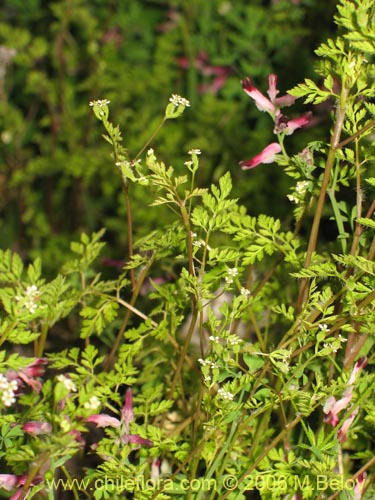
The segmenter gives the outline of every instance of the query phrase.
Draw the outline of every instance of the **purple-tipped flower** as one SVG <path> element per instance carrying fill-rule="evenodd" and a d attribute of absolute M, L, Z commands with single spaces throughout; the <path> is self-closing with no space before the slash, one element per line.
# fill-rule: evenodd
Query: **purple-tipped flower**
<path fill-rule="evenodd" d="M 331 424 L 334 428 L 338 424 L 339 420 L 338 414 L 347 407 L 351 400 L 353 391 L 352 387 L 350 387 L 344 391 L 342 398 L 336 401 L 336 397 L 332 396 L 328 398 L 323 408 L 323 412 L 327 415 L 324 418 L 324 422 Z"/>
<path fill-rule="evenodd" d="M 290 135 L 294 133 L 294 131 L 306 125 L 310 122 L 312 114 L 311 112 L 307 112 L 302 115 L 301 116 L 291 120 L 288 120 L 287 123 L 285 130 L 284 130 L 286 135 Z"/>
<path fill-rule="evenodd" d="M 117 428 L 120 427 L 121 423 L 119 419 L 110 416 L 106 414 L 95 414 L 97 415 L 92 415 L 88 417 L 87 417 L 86 421 L 94 423 L 99 427 L 104 427 L 102 428 L 108 427 L 108 426 Z"/>
<path fill-rule="evenodd" d="M 18 383 L 18 388 L 22 387 L 23 384 L 26 384 L 31 387 L 34 391 L 38 392 L 41 390 L 42 386 L 41 382 L 35 378 L 41 377 L 45 371 L 45 366 L 49 361 L 45 358 L 37 358 L 29 365 L 18 372 L 12 371 L 7 372 L 6 376 L 9 381 L 16 380 Z"/>
<path fill-rule="evenodd" d="M 364 489 L 365 483 L 366 478 L 367 474 L 366 472 L 362 472 L 357 478 L 357 482 L 354 488 L 354 495 L 353 500 L 361 500 L 362 498 L 362 494 Z"/>
<path fill-rule="evenodd" d="M 252 80 L 247 76 L 241 83 L 244 91 L 254 100 L 256 105 L 259 110 L 264 112 L 266 111 L 272 114 L 275 114 L 276 109 L 273 103 L 266 97 L 253 85 Z"/>
<path fill-rule="evenodd" d="M 357 407 L 345 421 L 341 427 L 338 432 L 338 439 L 340 442 L 344 442 L 347 438 L 347 434 L 350 427 L 352 423 L 357 415 L 359 411 L 359 407 Z"/>
<path fill-rule="evenodd" d="M 132 405 L 133 398 L 133 394 L 131 388 L 126 389 L 125 400 L 124 406 L 121 412 L 122 414 L 122 419 L 125 425 L 126 431 L 128 434 L 129 430 L 129 426 L 134 417 L 133 410 L 133 403 Z"/>
<path fill-rule="evenodd" d="M 52 432 L 52 428 L 51 424 L 47 422 L 32 421 L 25 423 L 22 427 L 22 429 L 27 433 L 35 436 L 36 435 L 44 434 Z"/>
<path fill-rule="evenodd" d="M 43 477 L 39 474 L 33 478 L 29 488 L 25 491 L 23 491 L 23 487 L 28 479 L 28 474 L 20 475 L 0 474 L 0 488 L 10 491 L 17 488 L 17 490 L 12 497 L 8 500 L 17 500 L 21 498 L 28 498 L 28 494 L 32 486 L 39 484 L 43 481 Z"/>
<path fill-rule="evenodd" d="M 153 446 L 153 442 L 151 440 L 140 437 L 142 436 L 136 435 L 127 435 L 125 434 L 122 439 L 123 444 L 132 443 L 137 444 L 141 446 L 146 446 L 151 447 Z"/>
<path fill-rule="evenodd" d="M 243 170 L 251 169 L 262 163 L 272 163 L 275 159 L 277 154 L 281 152 L 281 147 L 279 143 L 272 143 L 262 150 L 262 152 L 252 158 L 252 159 L 240 162 L 240 165 Z"/>
<path fill-rule="evenodd" d="M 347 408 L 348 404 L 351 402 L 353 394 L 353 387 L 356 380 L 357 374 L 365 367 L 367 363 L 367 359 L 363 357 L 356 362 L 348 381 L 347 387 L 344 392 L 342 398 L 338 400 L 333 396 L 329 397 L 326 402 L 323 408 L 323 412 L 327 415 L 324 418 L 324 422 L 330 424 L 334 427 L 338 424 L 339 420 L 339 416 L 338 415 L 343 409 Z M 346 439 L 345 427 L 343 433 Z M 349 420 L 349 424 L 346 431 L 351 423 Z"/>
<path fill-rule="evenodd" d="M 295 97 L 288 94 L 284 96 L 280 97 L 276 97 L 279 92 L 276 87 L 277 83 L 277 75 L 273 74 L 268 75 L 269 88 L 267 92 L 270 98 L 271 102 L 279 108 L 292 105 L 295 101 Z"/>
<path fill-rule="evenodd" d="M 17 476 L 12 474 L 0 474 L 0 488 L 1 488 L 7 491 L 10 491 L 15 488 L 18 484 L 19 478 L 21 476 Z"/>
<path fill-rule="evenodd" d="M 269 87 L 268 92 L 269 99 L 265 96 L 253 85 L 252 80 L 248 77 L 241 82 L 244 91 L 254 100 L 257 107 L 260 111 L 267 112 L 275 116 L 279 113 L 279 108 L 292 105 L 295 101 L 294 97 L 287 94 L 281 97 L 276 97 L 279 92 L 276 87 L 277 83 L 277 75 L 271 73 L 268 77 Z"/>

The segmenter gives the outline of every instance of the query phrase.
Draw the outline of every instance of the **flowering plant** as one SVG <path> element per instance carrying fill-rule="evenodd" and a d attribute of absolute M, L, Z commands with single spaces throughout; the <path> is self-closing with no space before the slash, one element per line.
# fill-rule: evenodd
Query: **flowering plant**
<path fill-rule="evenodd" d="M 238 199 L 231 197 L 232 177 L 229 170 L 207 188 L 197 183 L 206 152 L 190 148 L 184 165 L 168 167 L 150 145 L 160 128 L 189 112 L 190 101 L 174 93 L 155 132 L 134 157 L 123 145 L 120 127 L 111 123 L 109 99 L 91 100 L 93 113 L 104 129 L 126 208 L 127 256 L 113 277 L 101 270 L 99 256 L 105 254 L 104 229 L 71 243 L 71 254 L 55 279 L 43 277 L 40 258 L 25 265 L 17 254 L 6 250 L 0 255 L 1 345 L 0 362 L 1 462 L 0 489 L 14 500 L 29 498 L 57 498 L 64 489 L 72 492 L 73 497 L 105 498 L 164 499 L 174 498 L 236 500 L 251 498 L 283 500 L 350 498 L 357 500 L 374 498 L 373 470 L 375 462 L 372 440 L 375 404 L 371 397 L 375 388 L 374 366 L 374 202 L 369 198 L 375 186 L 371 171 L 374 156 L 370 134 L 375 124 L 372 52 L 374 48 L 373 5 L 366 0 L 341 0 L 336 18 L 344 34 L 319 47 L 321 86 L 308 79 L 279 98 L 275 74 L 269 76 L 268 98 L 246 77 L 241 85 L 260 111 L 270 114 L 275 140 L 253 159 L 240 163 L 244 171 L 266 162 L 268 166 L 242 173 L 244 179 L 264 168 L 279 168 L 296 181 L 289 196 L 294 218 L 283 221 L 264 214 L 252 217 Z M 332 103 L 334 111 L 329 141 L 310 142 L 298 153 L 289 155 L 283 141 L 294 132 L 311 123 L 310 111 L 290 120 L 280 109 L 293 104 L 298 96 L 307 104 Z M 170 216 L 145 235 L 131 205 L 136 195 L 149 203 L 149 209 Z M 79 334 L 76 345 L 55 346 L 56 334 L 65 340 L 65 322 L 71 321 Z M 327 241 L 320 237 L 321 224 L 335 220 L 335 235 Z M 348 196 L 343 188 L 352 187 Z"/>

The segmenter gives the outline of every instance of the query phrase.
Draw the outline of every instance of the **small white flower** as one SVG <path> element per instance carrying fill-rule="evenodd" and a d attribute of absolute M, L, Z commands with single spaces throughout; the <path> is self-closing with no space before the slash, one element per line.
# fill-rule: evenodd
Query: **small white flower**
<path fill-rule="evenodd" d="M 227 271 L 228 274 L 225 279 L 228 284 L 234 283 L 233 282 L 233 278 L 237 276 L 238 275 L 238 271 L 237 268 L 228 268 Z"/>
<path fill-rule="evenodd" d="M 35 285 L 31 285 L 26 288 L 23 297 L 18 295 L 15 296 L 15 300 L 20 303 L 21 307 L 23 307 L 28 310 L 31 314 L 35 313 L 40 294 L 38 287 Z"/>
<path fill-rule="evenodd" d="M 89 105 L 92 106 L 96 106 L 101 107 L 106 106 L 111 103 L 110 102 L 110 101 L 106 99 L 102 99 L 104 100 L 100 100 L 90 101 Z"/>
<path fill-rule="evenodd" d="M 8 388 L 9 384 L 9 383 L 6 377 L 2 374 L 0 374 L 0 390 L 4 390 Z"/>
<path fill-rule="evenodd" d="M 232 345 L 232 346 L 240 344 L 242 342 L 241 338 L 235 335 L 231 335 L 228 339 L 228 344 Z"/>
<path fill-rule="evenodd" d="M 9 407 L 10 406 L 15 403 L 16 399 L 14 393 L 11 389 L 6 389 L 8 390 L 4 390 L 2 394 L 1 399 L 4 405 Z"/>
<path fill-rule="evenodd" d="M 211 336 L 213 335 L 209 336 L 209 340 L 210 340 L 215 343 L 218 343 L 220 341 L 220 337 L 218 336 Z"/>
<path fill-rule="evenodd" d="M 172 94 L 171 98 L 169 100 L 173 105 L 177 107 L 181 105 L 188 107 L 190 106 L 190 102 L 186 99 L 176 94 Z"/>
<path fill-rule="evenodd" d="M 9 390 L 16 391 L 17 391 L 18 387 L 18 384 L 17 380 L 13 380 L 8 383 Z"/>
<path fill-rule="evenodd" d="M 234 395 L 231 392 L 227 391 L 226 391 L 222 388 L 221 387 L 218 391 L 218 393 L 223 399 L 232 400 L 234 399 Z"/>
<path fill-rule="evenodd" d="M 307 182 L 309 181 L 298 181 L 296 185 L 296 193 L 302 196 L 303 195 L 304 195 L 307 189 L 309 183 Z"/>
<path fill-rule="evenodd" d="M 294 195 L 292 194 L 288 194 L 287 197 L 289 200 L 290 201 L 294 203 L 299 203 L 300 200 Z"/>
<path fill-rule="evenodd" d="M 100 407 L 100 401 L 96 396 L 92 396 L 89 400 L 90 401 L 85 402 L 84 405 L 85 408 L 95 410 Z"/>
<path fill-rule="evenodd" d="M 194 155 L 199 155 L 201 154 L 201 150 L 197 149 L 192 149 L 188 151 L 188 154 L 191 155 L 196 154 Z"/>
<path fill-rule="evenodd" d="M 318 325 L 321 330 L 326 333 L 328 333 L 330 331 L 327 324 L 323 323 L 324 324 L 320 324 Z"/>
<path fill-rule="evenodd" d="M 12 133 L 9 131 L 3 131 L 1 134 L 1 140 L 4 144 L 8 144 L 12 141 L 13 137 Z"/>
<path fill-rule="evenodd" d="M 191 161 L 185 161 L 184 163 L 189 169 L 193 164 L 193 162 Z"/>
<path fill-rule="evenodd" d="M 77 388 L 74 382 L 69 378 L 61 374 L 57 376 L 57 380 L 62 383 L 65 387 L 65 388 L 71 392 L 76 392 L 77 390 Z"/>
<path fill-rule="evenodd" d="M 240 291 L 241 295 L 245 297 L 246 298 L 248 298 L 251 294 L 250 290 L 246 289 L 248 288 L 242 287 Z"/>

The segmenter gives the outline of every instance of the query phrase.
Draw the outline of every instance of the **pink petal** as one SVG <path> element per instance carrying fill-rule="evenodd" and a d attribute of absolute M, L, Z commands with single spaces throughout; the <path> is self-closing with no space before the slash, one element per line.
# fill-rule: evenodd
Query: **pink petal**
<path fill-rule="evenodd" d="M 267 92 L 269 96 L 272 103 L 275 103 L 276 96 L 279 92 L 276 87 L 277 83 L 277 75 L 275 74 L 271 74 L 269 75 L 268 76 L 269 88 Z"/>
<path fill-rule="evenodd" d="M 265 148 L 264 148 L 262 152 L 249 160 L 240 162 L 241 169 L 249 169 L 253 168 L 262 163 L 272 163 L 275 159 L 277 154 L 281 152 L 281 147 L 279 143 L 272 143 Z"/>
<path fill-rule="evenodd" d="M 151 440 L 143 438 L 138 435 L 127 435 L 129 436 L 125 436 L 128 442 L 138 444 L 142 446 L 147 446 L 151 447 L 153 446 L 153 442 Z"/>
<path fill-rule="evenodd" d="M 295 103 L 296 98 L 288 94 L 284 95 L 275 99 L 274 104 L 275 104 L 279 107 L 291 106 L 292 105 Z"/>
<path fill-rule="evenodd" d="M 97 415 L 92 415 L 87 418 L 86 421 L 95 423 L 98 427 L 105 427 L 109 426 L 117 428 L 121 425 L 121 423 L 118 419 L 105 414 L 95 414 Z"/>
<path fill-rule="evenodd" d="M 310 122 L 312 112 L 308 112 L 303 115 L 299 117 L 292 120 L 288 120 L 285 130 L 286 135 L 292 135 L 295 130 L 304 126 Z"/>
<path fill-rule="evenodd" d="M 15 475 L 9 474 L 0 474 L 0 486 L 1 488 L 7 490 L 5 491 L 10 491 L 15 488 L 18 484 L 19 478 L 20 477 Z"/>
<path fill-rule="evenodd" d="M 32 421 L 25 423 L 22 427 L 23 430 L 28 433 L 32 435 L 37 435 L 47 433 L 51 433 L 52 431 L 52 427 L 50 423 L 44 422 L 35 421 Z"/>
<path fill-rule="evenodd" d="M 350 427 L 352 423 L 357 415 L 359 411 L 359 408 L 356 408 L 348 418 L 346 419 L 341 427 L 338 432 L 338 438 L 340 442 L 344 442 L 347 438 L 347 434 Z"/>
<path fill-rule="evenodd" d="M 350 385 L 354 383 L 357 375 L 361 369 L 365 367 L 367 364 L 367 358 L 365 357 L 361 357 L 355 364 L 348 382 L 348 385 Z"/>
<path fill-rule="evenodd" d="M 125 426 L 128 433 L 130 423 L 133 419 L 134 418 L 133 411 L 133 406 L 132 402 L 133 398 L 133 394 L 131 388 L 128 388 L 126 391 L 125 398 L 125 402 L 124 406 L 122 410 L 122 418 L 125 424 Z"/>
<path fill-rule="evenodd" d="M 257 107 L 260 111 L 266 111 L 273 114 L 275 111 L 275 107 L 270 100 L 263 95 L 253 84 L 250 78 L 248 77 L 241 82 L 244 91 L 254 100 Z"/>

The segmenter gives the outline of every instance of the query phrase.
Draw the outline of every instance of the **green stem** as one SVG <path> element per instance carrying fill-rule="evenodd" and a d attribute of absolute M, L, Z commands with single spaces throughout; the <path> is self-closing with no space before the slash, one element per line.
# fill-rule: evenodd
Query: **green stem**
<path fill-rule="evenodd" d="M 137 154 L 133 161 L 134 162 L 136 162 L 141 155 L 150 144 L 163 126 L 167 119 L 165 116 L 164 116 L 162 120 L 158 126 L 144 145 Z"/>
<path fill-rule="evenodd" d="M 148 272 L 154 261 L 154 255 L 148 262 L 137 281 L 136 285 L 133 290 L 132 296 L 129 304 L 127 304 L 127 311 L 125 316 L 123 320 L 111 351 L 106 359 L 102 369 L 108 369 L 112 366 L 114 357 L 121 342 L 124 332 L 126 328 L 132 312 L 133 312 L 134 306 L 139 294 L 142 284 L 148 273 Z"/>
<path fill-rule="evenodd" d="M 346 104 L 349 94 L 349 90 L 344 87 L 342 90 L 340 101 L 337 108 L 336 117 L 333 133 L 331 138 L 330 147 L 326 163 L 319 196 L 316 209 L 314 216 L 304 267 L 307 268 L 310 266 L 313 254 L 316 248 L 320 224 L 332 170 L 336 155 L 336 151 L 339 146 L 339 142 L 343 127 L 346 110 Z M 301 281 L 300 295 L 299 293 L 298 303 L 300 310 L 308 297 L 309 279 L 305 279 Z"/>
<path fill-rule="evenodd" d="M 362 215 L 362 208 L 363 196 L 361 188 L 360 164 L 359 159 L 359 143 L 358 139 L 355 140 L 356 174 L 356 219 L 358 220 Z M 350 255 L 355 255 L 359 243 L 360 237 L 362 233 L 362 225 L 356 222 L 353 240 L 350 252 Z"/>
<path fill-rule="evenodd" d="M 338 239 L 340 239 L 341 244 L 343 253 L 346 253 L 347 247 L 347 243 L 346 238 L 349 236 L 345 230 L 342 216 L 335 196 L 334 188 L 333 187 L 330 189 L 328 189 L 327 193 L 330 199 L 339 234 Z"/>
<path fill-rule="evenodd" d="M 40 358 L 43 354 L 45 346 L 47 336 L 48 332 L 48 324 L 46 321 L 43 325 L 41 334 L 38 340 L 36 347 L 35 356 Z"/>

